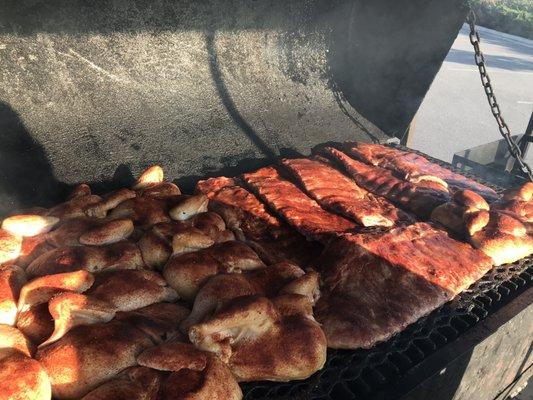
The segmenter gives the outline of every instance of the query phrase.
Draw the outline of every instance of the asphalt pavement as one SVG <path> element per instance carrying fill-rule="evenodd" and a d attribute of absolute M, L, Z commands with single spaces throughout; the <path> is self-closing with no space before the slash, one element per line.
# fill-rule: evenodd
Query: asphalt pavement
<path fill-rule="evenodd" d="M 418 112 L 408 142 L 409 146 L 446 161 L 451 161 L 454 153 L 472 147 L 499 139 L 500 135 L 489 108 L 487 100 L 481 85 L 479 74 L 473 59 L 473 48 L 469 41 L 467 25 L 464 25 L 458 35 Z M 533 41 L 480 27 L 481 47 L 487 62 L 487 66 L 502 113 L 513 134 L 524 132 L 533 109 Z M 527 159 L 533 163 L 533 147 Z"/>

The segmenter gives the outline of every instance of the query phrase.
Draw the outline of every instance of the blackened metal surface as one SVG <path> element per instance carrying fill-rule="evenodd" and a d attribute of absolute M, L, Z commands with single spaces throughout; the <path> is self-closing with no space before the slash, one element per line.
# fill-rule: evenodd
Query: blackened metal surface
<path fill-rule="evenodd" d="M 482 325 L 483 329 L 475 329 L 462 335 L 460 339 L 439 354 L 439 358 L 447 361 L 444 368 L 436 369 L 437 362 L 433 362 L 429 359 L 416 369 L 428 369 L 435 373 L 430 378 L 418 384 L 416 388 L 404 396 L 401 400 L 438 400 L 507 399 L 510 393 L 516 390 L 522 379 L 532 375 L 533 362 L 533 288 L 530 288 L 499 311 L 488 316 Z M 416 380 L 416 371 L 411 378 Z M 478 344 L 480 337 L 482 342 Z M 428 371 L 424 371 L 426 377 Z M 507 396 L 501 394 L 506 392 Z"/>
<path fill-rule="evenodd" d="M 383 140 L 386 134 L 402 133 L 416 111 L 466 15 L 462 0 L 372 0 L 268 0 L 264 1 L 232 0 L 180 1 L 166 0 L 3 0 L 0 7 L 0 214 L 19 206 L 39 204 L 48 205 L 60 199 L 70 184 L 86 180 L 102 190 L 125 184 L 150 163 L 161 163 L 171 178 L 185 177 L 179 182 L 190 188 L 198 177 L 241 172 L 265 164 L 267 159 L 286 151 L 302 151 L 327 140 Z"/>
<path fill-rule="evenodd" d="M 350 399 L 357 400 L 394 399 L 413 400 L 433 398 L 440 400 L 478 398 L 494 398 L 516 377 L 529 366 L 531 359 L 531 335 L 527 332 L 512 332 L 527 327 L 531 333 L 533 314 L 531 299 L 533 284 L 533 256 L 514 263 L 493 268 L 481 279 L 453 300 L 418 321 L 388 341 L 368 350 L 329 350 L 325 368 L 303 382 L 277 383 L 252 383 L 244 385 L 245 399 L 252 400 L 281 399 L 300 399 L 327 400 Z M 512 320 L 517 310 L 511 309 L 506 313 L 505 305 L 519 300 L 521 296 L 527 296 L 523 302 L 527 312 L 520 317 L 524 319 L 513 324 Z M 398 146 L 400 149 L 418 153 L 439 164 L 460 173 L 449 164 L 430 157 L 422 153 Z M 468 173 L 462 174 L 500 191 L 501 189 Z M 505 314 L 494 321 L 485 320 L 498 312 Z M 506 331 L 496 332 L 506 322 Z M 495 352 L 492 356 L 483 352 Z M 488 362 L 492 358 L 496 363 Z M 474 364 L 469 366 L 471 359 Z M 525 356 L 516 362 L 520 356 Z"/>

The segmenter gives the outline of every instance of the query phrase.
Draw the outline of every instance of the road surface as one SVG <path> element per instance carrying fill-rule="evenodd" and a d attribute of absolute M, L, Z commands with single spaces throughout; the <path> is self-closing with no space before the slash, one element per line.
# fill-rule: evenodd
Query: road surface
<path fill-rule="evenodd" d="M 475 146 L 499 139 L 500 135 L 489 108 L 480 80 L 477 68 L 473 60 L 473 49 L 469 41 L 467 25 L 464 25 L 448 54 L 417 114 L 408 145 L 446 161 L 451 161 L 454 153 Z M 524 132 L 533 109 L 533 41 L 484 28 L 479 28 L 482 48 L 487 62 L 487 66 L 502 113 L 513 134 Z M 527 159 L 533 162 L 533 147 Z"/>

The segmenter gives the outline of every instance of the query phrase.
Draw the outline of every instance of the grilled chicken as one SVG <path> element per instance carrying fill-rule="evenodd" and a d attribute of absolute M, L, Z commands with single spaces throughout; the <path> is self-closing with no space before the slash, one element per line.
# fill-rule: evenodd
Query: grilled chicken
<path fill-rule="evenodd" d="M 81 398 L 81 400 L 157 400 L 162 378 L 161 374 L 150 368 L 134 366 L 126 369 L 110 380 L 104 383 Z"/>
<path fill-rule="evenodd" d="M 50 379 L 54 398 L 61 399 L 80 398 L 106 381 L 115 376 L 126 368 L 136 365 L 136 356 L 149 347 L 153 346 L 152 340 L 140 330 L 131 325 L 121 321 L 112 321 L 105 324 L 84 325 L 78 326 L 71 330 L 59 340 L 51 344 L 42 347 L 37 351 L 36 358 L 43 366 Z"/>
<path fill-rule="evenodd" d="M 452 201 L 436 208 L 432 215 L 432 219 L 456 234 L 460 235 L 470 242 L 473 246 L 479 249 L 492 258 L 495 265 L 500 265 L 514 262 L 533 253 L 533 239 L 528 232 L 529 225 L 527 213 L 527 208 L 530 204 L 528 200 L 521 199 L 519 193 L 523 192 L 523 197 L 527 198 L 527 188 L 521 188 L 512 192 L 508 192 L 502 201 L 494 203 L 492 207 L 479 195 L 469 190 L 459 191 L 455 193 Z M 513 208 L 521 202 L 520 209 L 525 213 Z"/>
<path fill-rule="evenodd" d="M 129 311 L 144 307 L 154 303 L 165 302 L 175 302 L 178 298 L 178 294 L 174 291 L 158 272 L 143 270 L 116 270 L 102 272 L 97 275 L 94 285 L 85 294 L 110 304 L 120 311 Z"/>
<path fill-rule="evenodd" d="M 51 388 L 49 379 L 41 364 L 32 358 L 34 348 L 32 344 L 20 331 L 13 327 L 6 325 L 0 325 L 0 400 L 13 400 L 17 399 L 32 400 L 51 400 Z"/>
<path fill-rule="evenodd" d="M 261 269 L 240 274 L 222 274 L 214 276 L 207 281 L 196 295 L 191 313 L 181 324 L 182 331 L 186 334 L 191 326 L 202 321 L 231 299 L 246 295 L 262 295 L 270 298 L 283 293 L 293 293 L 307 295 L 311 304 L 315 302 L 319 295 L 318 282 L 318 275 L 314 272 L 306 273 L 296 265 L 289 262 L 280 262 Z"/>
<path fill-rule="evenodd" d="M 242 398 L 242 391 L 226 365 L 219 360 L 217 356 L 199 350 L 190 344 L 173 341 L 165 343 L 153 348 L 146 350 L 138 356 L 138 364 L 158 370 L 171 372 L 163 382 L 161 388 L 162 398 L 172 400 L 237 400 Z"/>
<path fill-rule="evenodd" d="M 277 308 L 275 299 L 271 300 L 261 296 L 244 296 L 236 298 L 222 306 L 215 314 L 203 322 L 192 326 L 189 331 L 189 338 L 198 348 L 217 354 L 228 366 L 239 382 L 261 380 L 286 381 L 306 378 L 324 366 L 326 358 L 326 341 L 323 331 L 310 313 L 311 307 L 306 296 L 292 294 L 293 300 L 282 302 L 283 307 Z M 292 303 L 294 307 L 288 307 L 286 303 Z M 301 307 L 302 303 L 307 303 L 308 307 Z M 297 302 L 294 297 L 303 300 Z"/>
<path fill-rule="evenodd" d="M 15 265 L 7 265 L 1 266 L 0 264 L 0 324 L 15 325 L 17 314 L 17 303 L 20 291 L 26 280 L 26 275 L 23 269 Z"/>
<path fill-rule="evenodd" d="M 199 251 L 182 254 L 171 257 L 165 266 L 163 271 L 163 275 L 169 284 L 176 290 L 180 297 L 188 301 L 192 301 L 201 286 L 212 276 L 222 273 L 238 273 L 263 268 L 266 266 L 253 250 L 242 242 L 232 241 L 217 244 L 205 249 Z"/>
<path fill-rule="evenodd" d="M 143 267 L 143 262 L 140 250 L 134 243 L 124 241 L 104 246 L 85 246 L 63 247 L 55 249 L 43 254 L 37 258 L 30 264 L 26 270 L 29 276 L 41 276 L 66 272 L 71 272 L 82 269 L 91 272 L 99 272 L 108 269 L 138 269 Z"/>

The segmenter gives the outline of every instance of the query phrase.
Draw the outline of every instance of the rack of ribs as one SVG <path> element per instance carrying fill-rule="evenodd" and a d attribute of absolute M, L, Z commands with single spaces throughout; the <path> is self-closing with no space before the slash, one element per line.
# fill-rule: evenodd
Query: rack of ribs
<path fill-rule="evenodd" d="M 209 208 L 222 216 L 227 226 L 233 231 L 240 240 L 246 241 L 264 258 L 271 262 L 275 262 L 285 259 L 304 265 L 313 263 L 321 250 L 317 243 L 308 242 L 304 237 L 274 216 L 269 213 L 264 205 L 257 197 L 242 186 L 238 178 L 216 177 L 197 182 L 196 191 L 205 194 L 209 199 Z"/>
<path fill-rule="evenodd" d="M 328 212 L 321 208 L 319 204 L 304 193 L 293 183 L 283 178 L 275 167 L 270 166 L 262 168 L 254 172 L 244 174 L 244 180 L 258 195 L 265 202 L 299 232 L 311 239 L 327 242 L 332 236 L 355 229 L 357 224 L 340 216 Z"/>
<path fill-rule="evenodd" d="M 196 187 L 196 191 L 204 194 L 209 198 L 210 203 L 209 207 L 223 216 L 227 225 L 234 230 L 241 231 L 247 239 L 254 240 L 261 240 L 267 238 L 276 238 L 280 236 L 286 235 L 289 229 L 267 211 L 264 204 L 259 201 L 252 193 L 242 187 L 235 178 L 217 177 L 199 181 Z"/>
<path fill-rule="evenodd" d="M 359 185 L 376 195 L 382 196 L 388 200 L 411 212 L 421 219 L 427 219 L 435 208 L 449 200 L 449 194 L 440 190 L 433 189 L 429 187 L 419 185 L 397 178 L 390 170 L 366 164 L 350 157 L 342 151 L 332 147 L 325 147 L 319 151 L 327 157 L 342 165 L 348 173 L 355 181 Z"/>
<path fill-rule="evenodd" d="M 283 165 L 298 181 L 308 194 L 327 210 L 339 213 L 355 221 L 364 227 L 377 226 L 389 227 L 401 223 L 407 223 L 413 220 L 408 215 L 383 198 L 375 196 L 359 186 L 351 179 L 333 167 L 318 159 L 298 158 L 300 159 L 285 159 L 281 161 Z"/>
<path fill-rule="evenodd" d="M 484 275 L 492 266 L 492 260 L 481 252 L 451 238 L 444 231 L 436 229 L 425 223 L 416 223 L 407 227 L 394 228 L 385 235 L 373 234 L 348 234 L 330 243 L 321 257 L 320 263 L 324 289 L 315 309 L 316 318 L 322 324 L 328 340 L 328 346 L 335 348 L 369 348 L 379 342 L 384 341 L 454 297 Z"/>
<path fill-rule="evenodd" d="M 402 178 L 414 182 L 419 182 L 431 177 L 435 177 L 446 182 L 450 189 L 454 191 L 468 189 L 474 191 L 482 196 L 488 201 L 493 201 L 499 198 L 498 194 L 492 189 L 480 183 L 456 173 L 430 161 L 421 155 L 377 144 L 361 143 L 345 143 L 342 147 L 343 151 L 350 155 L 367 163 L 394 171 Z"/>

